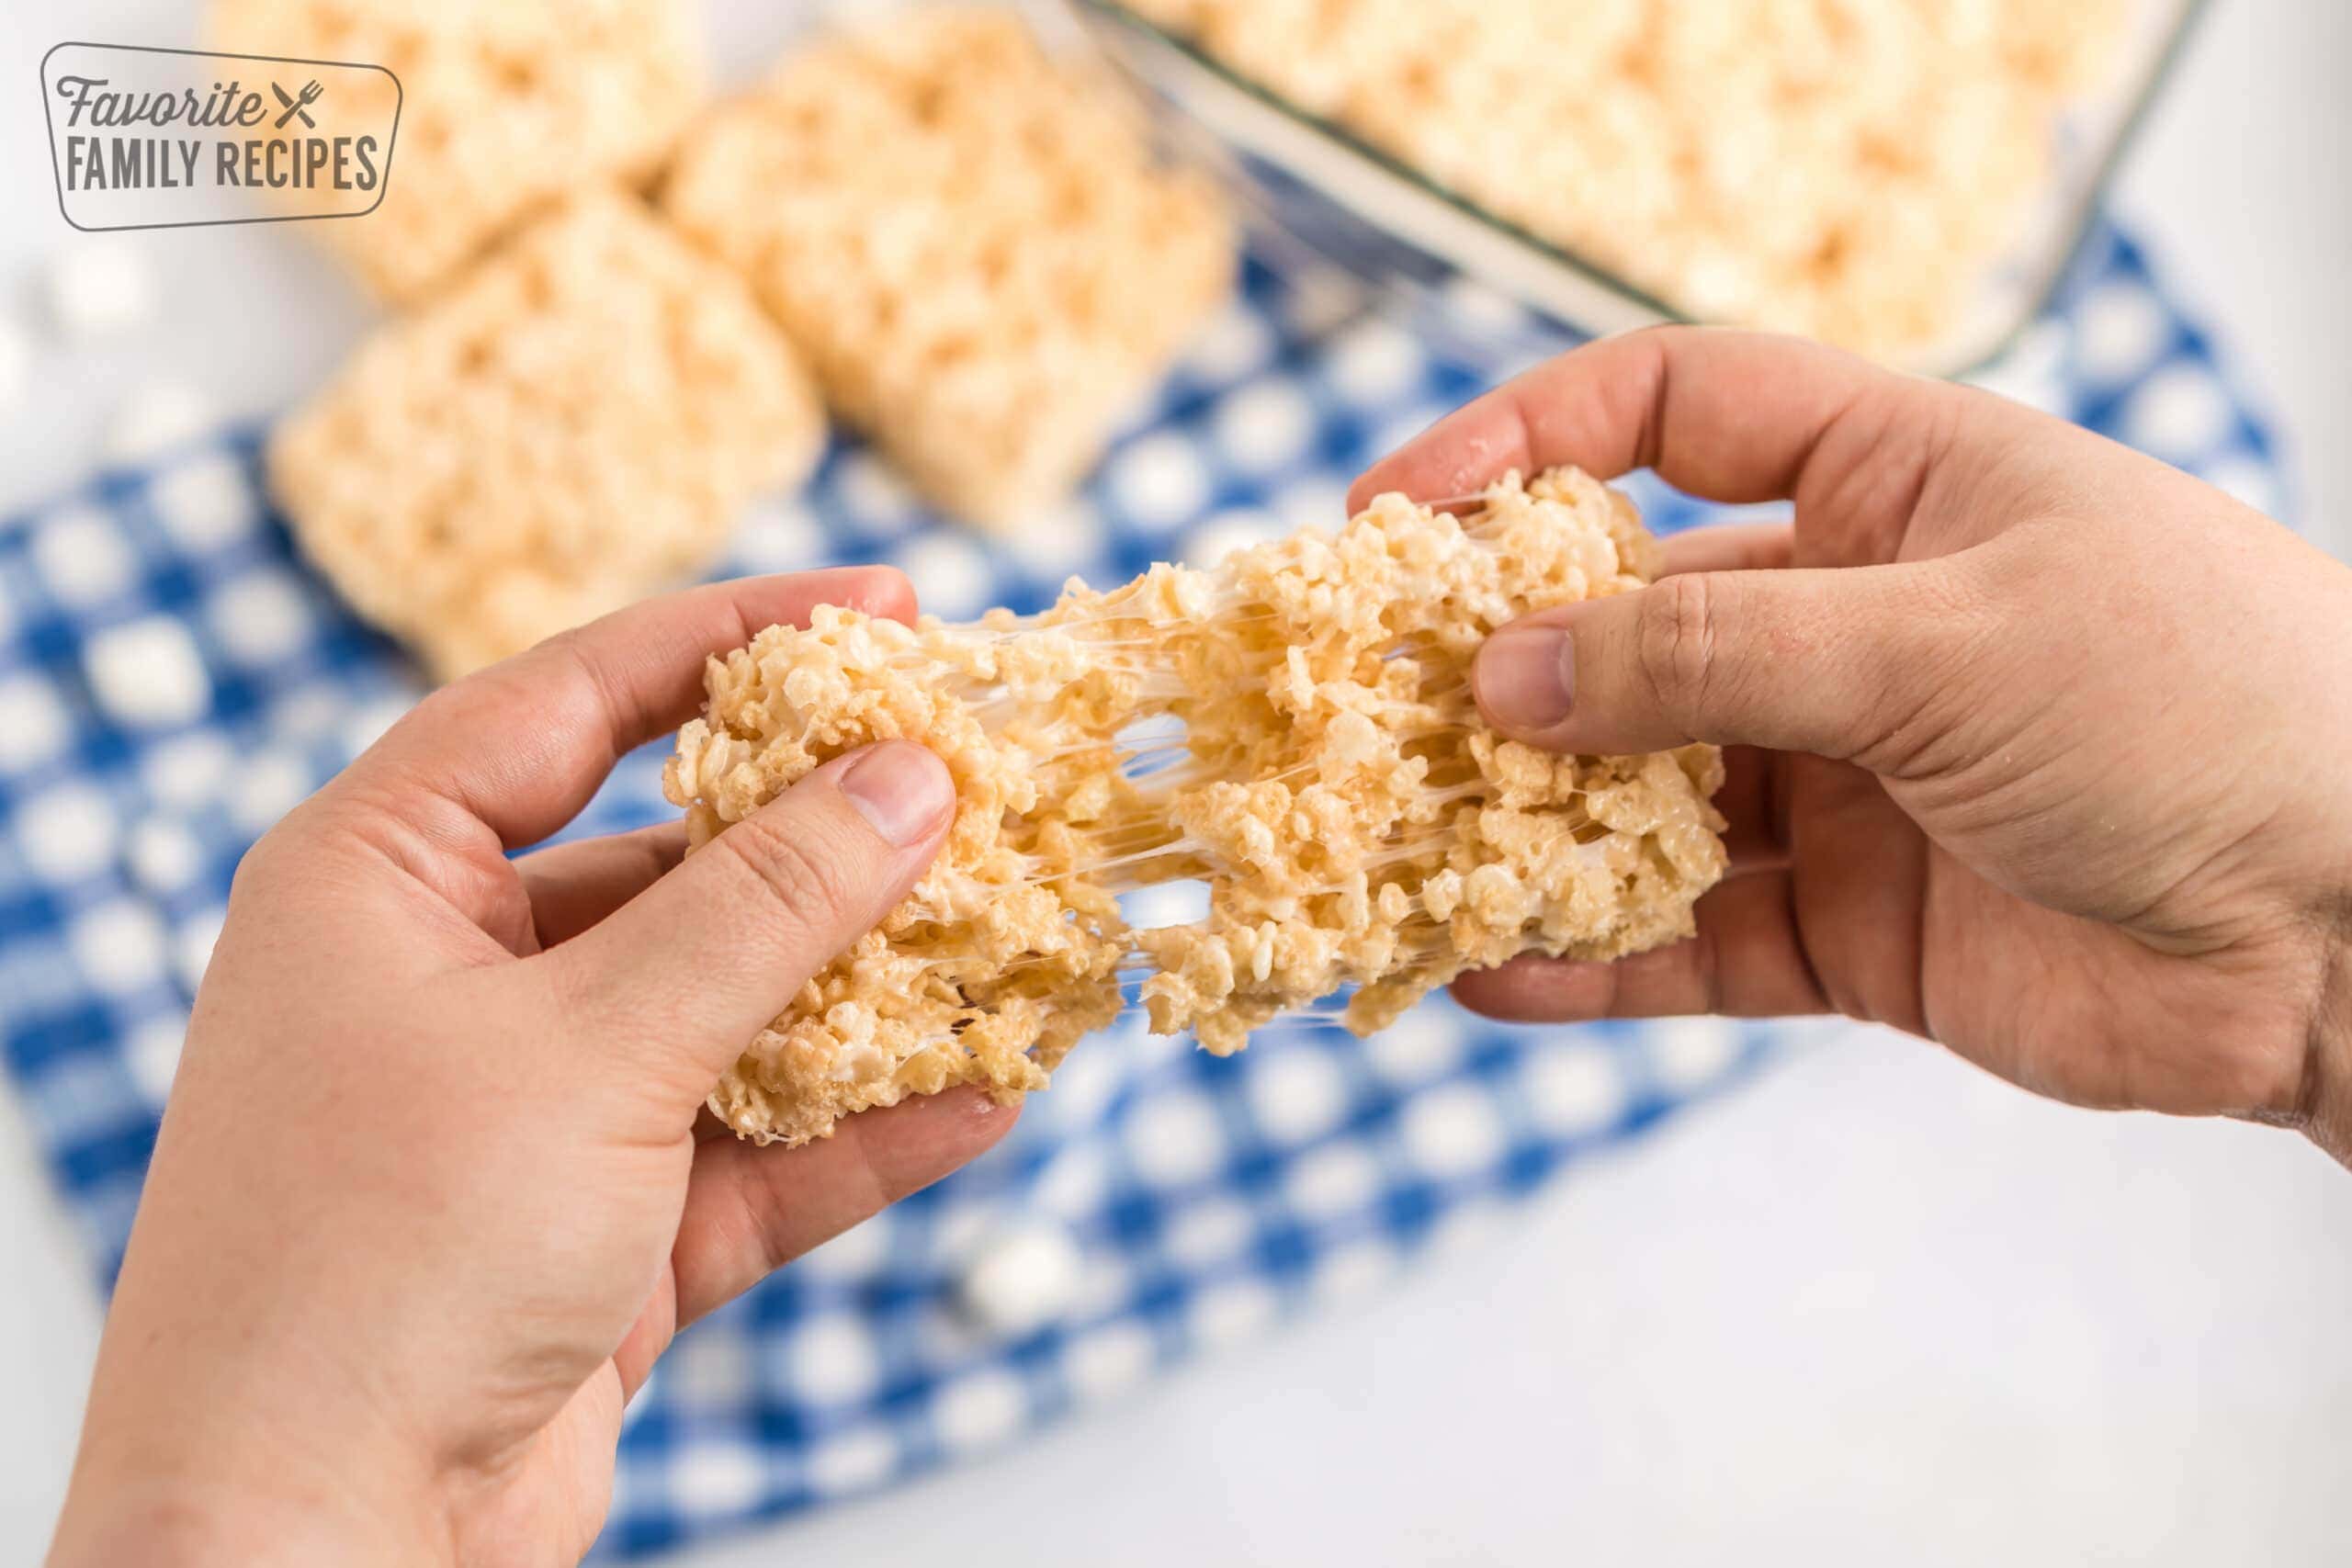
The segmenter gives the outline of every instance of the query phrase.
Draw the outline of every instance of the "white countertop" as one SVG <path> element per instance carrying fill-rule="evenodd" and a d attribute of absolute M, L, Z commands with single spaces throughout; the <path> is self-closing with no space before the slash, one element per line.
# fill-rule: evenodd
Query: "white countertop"
<path fill-rule="evenodd" d="M 1617 1157 L 1582 1168 L 1487 1235 L 1453 1246 L 1391 1291 L 1224 1355 L 991 1460 L 678 1560 L 703 1568 L 786 1561 L 1126 1563 L 1644 1562 L 2323 1564 L 2352 1560 L 2352 1513 L 2338 1501 L 2352 1430 L 2352 1179 L 2295 1139 L 2250 1127 L 2087 1115 L 2035 1102 L 1914 1041 L 1859 1029 Z M 2352 545 L 2351 108 L 2340 80 L 2352 57 L 2352 9 L 2324 0 L 2221 0 L 2121 180 L 2120 205 L 2280 416 L 2306 526 L 2343 553 Z M 349 294 L 314 255 L 263 230 L 175 234 L 165 325 L 141 341 L 44 365 L 36 402 L 0 416 L 0 511 L 59 489 L 86 467 L 107 410 L 142 376 L 175 375 L 243 413 L 280 407 L 337 358 L 356 318 Z M 61 1491 L 97 1320 L 87 1276 L 1 1091 L 0 1561 L 32 1559 Z M 64 37 L 173 44 L 190 32 L 180 6 L 22 0 L 0 18 L 0 301 L 28 318 L 37 262 L 63 242 L 29 94 L 40 53 Z M 215 303 L 258 298 L 277 312 L 267 330 Z M 729 22 L 754 48 L 789 24 Z"/>

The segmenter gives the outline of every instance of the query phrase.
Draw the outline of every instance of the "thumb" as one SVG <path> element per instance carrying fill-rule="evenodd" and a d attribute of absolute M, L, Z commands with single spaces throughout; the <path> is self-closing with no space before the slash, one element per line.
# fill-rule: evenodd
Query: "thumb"
<path fill-rule="evenodd" d="M 677 1088 L 684 1109 L 698 1105 L 717 1077 L 813 975 L 890 913 L 931 861 L 952 818 L 955 793 L 946 765 L 919 744 L 891 740 L 832 761 L 718 836 L 591 930 L 528 962 L 548 966 L 582 1035 L 632 1079 L 653 1075 Z"/>
<path fill-rule="evenodd" d="M 1668 750 L 1695 741 L 1750 745 L 1857 761 L 1916 719 L 1938 682 L 1948 679 L 1965 657 L 1968 635 L 1942 561 L 1848 569 L 1705 572 L 1671 576 L 1638 592 L 1545 609 L 1490 636 L 1475 663 L 1474 690 L 1482 713 L 1498 733 L 1554 751 L 1611 755 Z"/>

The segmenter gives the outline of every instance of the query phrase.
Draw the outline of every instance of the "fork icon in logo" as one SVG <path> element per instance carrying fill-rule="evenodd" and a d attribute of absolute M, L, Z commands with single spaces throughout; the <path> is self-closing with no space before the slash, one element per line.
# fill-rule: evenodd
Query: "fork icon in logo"
<path fill-rule="evenodd" d="M 322 95 L 322 88 L 319 81 L 311 80 L 301 88 L 299 97 L 289 96 L 281 86 L 272 82 L 272 91 L 285 109 L 273 124 L 275 129 L 283 130 L 291 119 L 299 116 L 306 127 L 315 130 L 317 125 L 306 109 Z"/>

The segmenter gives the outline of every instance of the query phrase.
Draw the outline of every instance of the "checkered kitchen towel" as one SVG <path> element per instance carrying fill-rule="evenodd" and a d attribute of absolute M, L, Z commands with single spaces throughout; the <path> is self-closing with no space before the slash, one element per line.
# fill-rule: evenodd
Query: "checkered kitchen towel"
<path fill-rule="evenodd" d="M 813 1256 L 685 1336 L 637 1406 L 624 1438 L 607 1554 L 628 1554 L 877 1486 L 945 1458 L 1008 1442 L 1024 1428 L 1318 1299 L 1381 1278 L 1445 1228 L 1533 1190 L 1585 1149 L 1623 1139 L 1746 1070 L 1770 1049 L 1767 1031 L 1704 1021 L 1521 1033 L 1472 1020 L 1438 998 L 1370 1043 L 1300 1024 L 1227 1061 L 1145 1035 L 1133 1017 L 1075 1055 L 1002 1151 Z M 298 564 L 254 485 L 255 436 L 234 434 L 146 472 L 107 474 L 64 502 L 0 526 L 0 1030 L 29 1126 L 104 1275 L 119 1261 L 187 1016 L 237 858 L 263 828 L 343 763 L 420 690 L 407 666 Z M 1071 571 L 1114 581 L 1167 555 L 1197 559 L 1297 524 L 1334 525 L 1351 474 L 1511 367 L 1442 357 L 1340 288 L 1253 268 L 1247 298 L 1217 323 L 1066 517 L 988 546 L 934 522 L 865 450 L 839 446 L 805 492 L 745 520 L 728 572 L 885 558 L 907 569 L 931 611 L 959 618 L 996 602 L 1034 608 Z M 2281 507 L 2268 439 L 2125 239 L 2098 234 L 2056 310 L 1991 378 L 2004 388 L 2190 468 L 2274 513 Z M 958 1276 L 1009 1224 L 1045 1234 L 1069 1275 L 1034 1326 L 981 1328 L 954 1305 Z M 628 760 L 576 830 L 603 830 L 661 818 L 658 748 Z M 1701 510 L 1640 480 L 1638 496 L 1661 527 L 1687 525 Z M 1503 322 L 1521 359 L 1560 345 L 1531 322 Z M 124 678 L 163 666 L 183 673 L 158 688 Z"/>

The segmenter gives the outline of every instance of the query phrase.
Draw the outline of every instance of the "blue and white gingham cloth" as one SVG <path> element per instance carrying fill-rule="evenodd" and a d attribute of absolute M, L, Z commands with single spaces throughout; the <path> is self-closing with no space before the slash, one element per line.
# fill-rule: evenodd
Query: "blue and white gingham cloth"
<path fill-rule="evenodd" d="M 878 1486 L 1112 1394 L 1191 1354 L 1387 1274 L 1438 1234 L 1532 1190 L 1586 1149 L 1623 1140 L 1747 1071 L 1770 1050 L 1770 1032 L 1709 1020 L 1515 1032 L 1432 999 L 1374 1041 L 1295 1025 L 1224 1061 L 1144 1033 L 1134 1015 L 1075 1054 L 1002 1150 L 797 1264 L 684 1337 L 637 1405 L 624 1437 L 605 1554 L 630 1554 Z M 255 435 L 238 434 L 144 472 L 105 475 L 66 502 L 0 526 L 0 1028 L 28 1125 L 104 1277 L 117 1268 L 187 1014 L 237 859 L 261 829 L 337 768 L 421 690 L 406 664 L 300 565 L 255 489 Z M 808 489 L 745 520 L 728 573 L 880 558 L 907 569 L 929 610 L 959 618 L 990 604 L 1042 605 L 1069 573 L 1113 582 L 1163 557 L 1209 558 L 1231 545 L 1304 524 L 1336 525 L 1351 475 L 1503 373 L 1566 340 L 1462 290 L 1453 303 L 1512 352 L 1480 363 L 1438 355 L 1396 321 L 1352 307 L 1344 285 L 1252 267 L 1248 288 L 1116 447 L 1069 517 L 989 543 L 939 525 L 861 447 L 837 445 Z M 1989 379 L 2207 477 L 2275 515 L 2284 506 L 2268 437 L 2126 239 L 2099 231 L 2054 310 Z M 970 1326 L 952 1304 L 965 1259 L 1009 1222 L 1064 1226 L 1084 1259 L 1074 1305 L 1043 1328 L 1004 1339 Z M 207 675 L 195 718 L 160 729 L 119 723 L 96 697 L 111 640 L 186 637 Z M 628 760 L 574 831 L 604 831 L 662 818 L 657 747 Z M 1660 527 L 1686 526 L 1703 510 L 1637 479 L 1636 495 Z"/>

